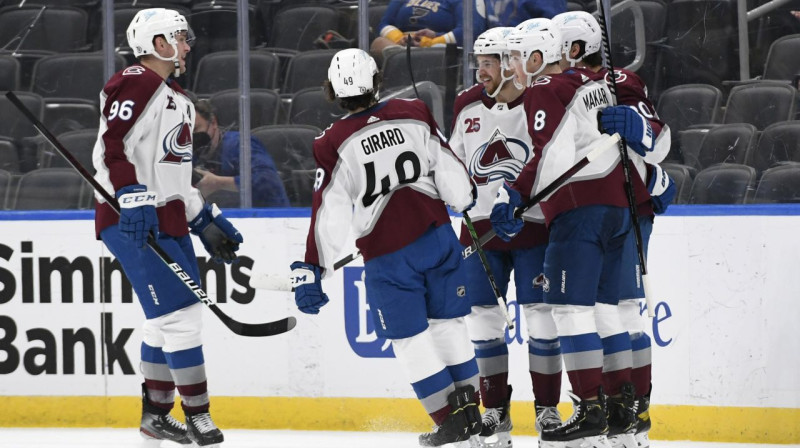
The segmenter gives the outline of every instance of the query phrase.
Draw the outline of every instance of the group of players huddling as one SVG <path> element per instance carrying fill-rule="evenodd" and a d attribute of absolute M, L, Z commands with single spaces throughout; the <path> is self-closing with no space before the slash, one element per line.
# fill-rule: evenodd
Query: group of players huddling
<path fill-rule="evenodd" d="M 643 296 L 631 209 L 636 210 L 646 252 L 654 214 L 663 213 L 675 193 L 674 183 L 658 165 L 670 149 L 669 128 L 657 118 L 641 78 L 626 69 L 616 69 L 616 96 L 610 92 L 611 77 L 602 65 L 600 25 L 590 13 L 568 12 L 549 19 L 530 19 L 513 28 L 488 29 L 475 40 L 473 61 L 478 82 L 456 98 L 452 136 L 447 143 L 422 100 L 378 100 L 380 73 L 371 57 L 359 49 L 344 50 L 334 55 L 325 89 L 349 114 L 326 129 L 314 144 L 317 172 L 305 261 L 292 264 L 296 301 L 301 311 L 315 315 L 328 300 L 319 280 L 334 271 L 333 265 L 352 225 L 364 263 L 368 299 L 378 335 L 390 340 L 420 402 L 434 421 L 434 430 L 419 437 L 420 446 L 457 445 L 491 447 L 512 447 L 505 314 L 495 298 L 479 256 L 461 258 L 462 249 L 474 242 L 463 225 L 458 243 L 445 207 L 471 215 L 479 236 L 493 228 L 498 237 L 484 245 L 488 263 L 504 294 L 513 271 L 516 296 L 527 323 L 530 371 L 541 447 L 648 447 L 651 347 L 638 304 Z M 619 134 L 627 144 L 635 207 L 629 205 L 620 151 L 606 152 L 517 219 L 513 212 L 612 134 Z M 562 364 L 570 381 L 574 414 L 564 423 L 557 409 L 561 391 Z M 481 401 L 486 410 L 481 417 L 477 406 Z"/>
<path fill-rule="evenodd" d="M 530 373 L 535 401 L 536 425 L 542 447 L 648 447 L 651 344 L 640 315 L 640 270 L 620 151 L 607 151 L 518 218 L 513 212 L 614 133 L 626 141 L 638 220 L 646 249 L 655 213 L 663 213 L 674 195 L 674 184 L 657 164 L 668 154 L 670 131 L 657 117 L 640 78 L 630 71 L 616 68 L 616 95 L 610 92 L 611 76 L 602 66 L 600 26 L 588 12 L 568 12 L 549 19 L 530 19 L 513 28 L 493 28 L 480 35 L 473 46 L 477 83 L 457 96 L 449 144 L 422 100 L 378 100 L 381 76 L 374 59 L 360 49 L 341 50 L 332 60 L 324 90 L 349 113 L 318 136 L 313 146 L 317 169 L 305 259 L 291 265 L 296 304 L 303 313 L 317 314 L 328 301 L 320 280 L 333 273 L 336 259 L 350 231 L 363 258 L 369 305 L 378 336 L 389 339 L 417 397 L 436 425 L 418 438 L 421 446 L 458 445 L 488 447 L 512 447 L 505 315 L 494 294 L 478 256 L 462 258 L 463 247 L 473 243 L 465 228 L 457 238 L 446 207 L 472 216 L 479 236 L 493 228 L 498 237 L 482 248 L 504 295 L 513 271 L 518 302 L 527 322 Z M 243 237 L 191 184 L 191 133 L 194 123 L 194 106 L 172 77 L 182 75 L 193 36 L 184 17 L 174 11 L 157 8 L 140 11 L 128 27 L 128 40 L 140 62 L 113 76 L 101 94 L 101 123 L 93 159 L 99 183 L 115 194 L 121 207 L 120 218 L 98 194 L 97 234 L 122 263 L 146 314 L 142 352 L 143 392 L 142 435 L 149 440 L 213 446 L 223 442 L 222 432 L 211 421 L 202 346 L 199 302 L 145 244 L 150 233 L 196 282 L 200 282 L 189 231 L 198 236 L 216 261 L 232 262 Z M 574 414 L 564 423 L 556 408 L 561 392 L 562 364 L 570 380 Z M 176 387 L 181 394 L 186 425 L 170 417 Z"/>

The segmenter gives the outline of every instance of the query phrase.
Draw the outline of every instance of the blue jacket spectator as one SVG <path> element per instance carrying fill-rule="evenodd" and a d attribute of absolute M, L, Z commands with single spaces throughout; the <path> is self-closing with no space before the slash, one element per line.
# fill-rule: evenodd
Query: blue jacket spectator
<path fill-rule="evenodd" d="M 381 36 L 388 39 L 397 44 L 405 44 L 406 33 L 414 32 L 412 45 L 427 47 L 438 44 L 456 43 L 461 46 L 463 38 L 463 19 L 462 0 L 392 0 L 388 7 L 378 28 Z M 473 0 L 474 4 L 473 25 L 473 39 L 487 29 L 487 18 L 485 0 Z"/>
<path fill-rule="evenodd" d="M 567 11 L 567 4 L 566 0 L 486 0 L 489 13 L 488 20 L 490 28 L 501 26 L 504 27 L 513 27 L 531 18 L 544 18 L 551 19 L 556 15 Z"/>
<path fill-rule="evenodd" d="M 197 101 L 196 106 L 196 117 L 193 137 L 194 147 L 193 161 L 196 173 L 203 176 L 192 183 L 206 196 L 218 191 L 239 191 L 240 181 L 240 133 L 236 131 L 224 131 L 220 129 L 210 104 L 206 101 Z M 253 207 L 289 207 L 290 203 L 273 160 L 264 147 L 257 139 L 251 137 L 251 171 L 252 203 Z"/>

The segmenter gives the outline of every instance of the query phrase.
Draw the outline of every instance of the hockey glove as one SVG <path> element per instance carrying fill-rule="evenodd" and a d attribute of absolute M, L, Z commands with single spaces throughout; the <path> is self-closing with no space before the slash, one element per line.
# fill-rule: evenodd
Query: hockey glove
<path fill-rule="evenodd" d="M 312 264 L 296 261 L 289 266 L 292 269 L 291 280 L 295 293 L 295 300 L 299 310 L 304 313 L 309 314 L 318 314 L 321 307 L 325 305 L 329 300 L 327 295 L 322 291 L 321 282 L 321 271 L 320 267 Z"/>
<path fill-rule="evenodd" d="M 157 197 L 155 192 L 147 191 L 147 186 L 134 184 L 124 187 L 115 193 L 120 207 L 119 228 L 120 233 L 133 242 L 140 248 L 145 246 L 149 232 L 153 232 L 154 239 L 158 237 L 158 220 L 156 211 Z"/>
<path fill-rule="evenodd" d="M 654 213 L 659 214 L 663 214 L 676 195 L 676 187 L 674 182 L 662 168 L 658 165 L 654 165 L 648 185 L 648 191 L 650 194 Z"/>
<path fill-rule="evenodd" d="M 227 219 L 223 217 L 218 207 L 214 204 L 205 204 L 201 211 L 189 224 L 192 234 L 197 235 L 200 239 L 207 252 L 211 255 L 213 260 L 218 263 L 222 262 L 229 263 L 233 262 L 237 257 L 235 252 L 239 250 L 239 246 L 243 241 L 243 237 L 239 232 Z"/>
<path fill-rule="evenodd" d="M 600 111 L 600 122 L 603 132 L 612 135 L 618 132 L 626 142 L 628 146 L 641 156 L 644 157 L 646 152 L 653 151 L 654 140 L 652 127 L 646 119 L 635 110 L 632 106 L 610 106 Z"/>
<path fill-rule="evenodd" d="M 523 220 L 514 216 L 515 211 L 522 203 L 520 194 L 505 182 L 498 191 L 490 216 L 492 226 L 498 237 L 505 241 L 509 241 L 523 228 Z"/>

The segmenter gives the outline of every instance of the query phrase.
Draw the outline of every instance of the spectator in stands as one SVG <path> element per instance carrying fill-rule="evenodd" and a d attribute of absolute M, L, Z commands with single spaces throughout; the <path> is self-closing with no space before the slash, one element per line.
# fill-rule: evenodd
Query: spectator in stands
<path fill-rule="evenodd" d="M 372 42 L 371 53 L 378 58 L 383 58 L 383 49 L 404 46 L 410 42 L 411 46 L 424 47 L 430 47 L 435 45 L 453 43 L 461 46 L 463 39 L 463 17 L 462 0 L 391 0 L 382 20 L 378 27 L 379 36 Z M 487 29 L 487 17 L 485 0 L 473 0 L 473 39 Z"/>
<path fill-rule="evenodd" d="M 195 102 L 196 115 L 193 138 L 194 146 L 193 162 L 196 174 L 200 176 L 199 180 L 194 181 L 194 186 L 207 196 L 217 191 L 239 191 L 240 179 L 239 175 L 240 167 L 240 135 L 238 131 L 220 129 L 210 101 L 200 100 Z M 289 207 L 290 203 L 274 163 L 264 147 L 259 141 L 251 137 L 252 203 L 254 207 Z"/>
<path fill-rule="evenodd" d="M 551 19 L 556 15 L 567 11 L 567 4 L 566 0 L 485 0 L 489 12 L 488 19 L 489 27 L 514 27 L 528 19 L 535 18 L 544 18 Z"/>

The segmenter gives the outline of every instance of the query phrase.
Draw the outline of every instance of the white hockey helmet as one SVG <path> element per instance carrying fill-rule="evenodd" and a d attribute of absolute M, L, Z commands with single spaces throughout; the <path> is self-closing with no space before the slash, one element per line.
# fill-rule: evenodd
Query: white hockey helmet
<path fill-rule="evenodd" d="M 129 25 L 126 32 L 128 43 L 137 58 L 144 55 L 153 55 L 159 59 L 174 62 L 178 62 L 177 37 L 180 32 L 187 32 L 187 42 L 191 44 L 194 40 L 194 36 L 185 17 L 174 10 L 162 8 L 151 8 L 139 11 Z M 166 59 L 157 54 L 153 45 L 154 37 L 162 35 L 175 51 L 172 58 Z"/>
<path fill-rule="evenodd" d="M 586 56 L 600 51 L 602 43 L 602 34 L 599 24 L 593 15 L 584 11 L 572 11 L 556 15 L 552 20 L 559 26 L 562 37 L 562 51 L 568 61 L 574 64 Z M 569 55 L 571 46 L 577 41 L 583 41 L 585 44 L 585 53 L 576 59 L 572 59 Z"/>
<path fill-rule="evenodd" d="M 514 28 L 512 27 L 496 27 L 487 30 L 478 36 L 473 45 L 473 55 L 488 55 L 495 54 L 501 57 L 507 48 L 506 43 L 506 39 L 508 35 Z"/>
<path fill-rule="evenodd" d="M 543 18 L 528 19 L 520 24 L 507 36 L 507 49 L 503 60 L 512 51 L 520 51 L 524 70 L 528 77 L 528 82 L 545 68 L 547 64 L 560 62 L 562 44 L 560 31 L 557 25 L 549 19 Z M 536 73 L 528 73 L 526 62 L 537 50 L 542 54 L 543 63 Z"/>
<path fill-rule="evenodd" d="M 339 51 L 334 56 L 328 70 L 328 77 L 336 97 L 341 98 L 357 96 L 365 94 L 369 92 L 374 92 L 376 86 L 373 85 L 373 77 L 378 71 L 377 65 L 374 59 L 367 53 L 360 49 L 351 48 Z"/>

